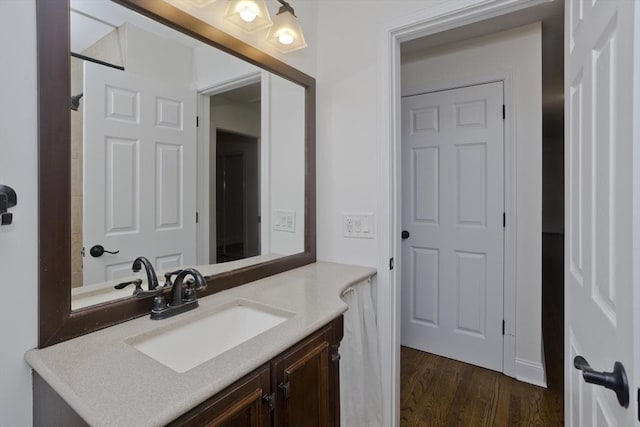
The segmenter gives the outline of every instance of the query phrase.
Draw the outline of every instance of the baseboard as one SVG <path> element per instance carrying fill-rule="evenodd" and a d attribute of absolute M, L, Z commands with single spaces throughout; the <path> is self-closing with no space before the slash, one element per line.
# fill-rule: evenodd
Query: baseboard
<path fill-rule="evenodd" d="M 515 363 L 516 379 L 525 382 L 538 386 L 546 388 L 547 384 L 545 371 L 543 363 L 532 362 L 527 360 L 516 358 Z"/>

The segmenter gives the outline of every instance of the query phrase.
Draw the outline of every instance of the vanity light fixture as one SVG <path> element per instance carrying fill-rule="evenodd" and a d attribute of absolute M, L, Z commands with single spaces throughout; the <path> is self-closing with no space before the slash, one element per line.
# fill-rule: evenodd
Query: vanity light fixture
<path fill-rule="evenodd" d="M 250 33 L 265 29 L 273 24 L 264 0 L 229 0 L 224 19 L 229 22 L 241 28 Z"/>
<path fill-rule="evenodd" d="M 307 45 L 305 41 L 301 26 L 298 19 L 295 15 L 294 10 L 289 3 L 284 0 L 276 0 L 282 5 L 274 18 L 273 23 L 267 34 L 266 38 L 267 42 L 283 53 L 289 52 L 306 47 Z"/>

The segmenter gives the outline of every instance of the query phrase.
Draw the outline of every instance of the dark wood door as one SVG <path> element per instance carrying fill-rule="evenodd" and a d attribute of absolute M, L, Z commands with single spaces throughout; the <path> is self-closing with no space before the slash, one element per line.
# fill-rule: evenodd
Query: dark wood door
<path fill-rule="evenodd" d="M 332 373 L 330 368 L 331 336 L 331 328 L 329 327 L 312 336 L 274 361 L 274 390 L 278 396 L 275 415 L 276 425 L 286 427 L 327 427 L 335 425 L 332 409 L 334 405 L 330 401 L 334 396 L 331 391 Z"/>
<path fill-rule="evenodd" d="M 268 365 L 261 368 L 224 390 L 173 422 L 171 425 L 177 426 L 238 427 L 266 427 L 271 425 L 271 412 L 268 404 L 262 397 L 269 395 L 270 379 L 270 370 Z"/>

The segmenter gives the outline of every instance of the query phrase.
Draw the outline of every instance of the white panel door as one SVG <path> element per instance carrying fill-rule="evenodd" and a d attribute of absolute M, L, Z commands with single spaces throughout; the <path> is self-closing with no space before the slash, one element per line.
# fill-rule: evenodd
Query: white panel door
<path fill-rule="evenodd" d="M 597 371 L 612 371 L 615 361 L 621 362 L 626 369 L 629 381 L 633 386 L 634 356 L 634 334 L 638 333 L 633 321 L 634 289 L 633 259 L 634 246 L 633 217 L 639 213 L 634 207 L 633 157 L 639 141 L 634 139 L 633 121 L 638 119 L 638 112 L 634 110 L 633 61 L 638 55 L 638 46 L 633 46 L 635 1 L 623 0 L 567 0 L 565 4 L 565 184 L 566 191 L 565 232 L 565 417 L 568 426 L 636 426 L 636 387 L 632 387 L 630 409 L 623 408 L 612 391 L 585 382 L 581 372 L 574 367 L 574 360 L 579 354 Z"/>
<path fill-rule="evenodd" d="M 139 256 L 145 256 L 161 271 L 180 265 L 195 264 L 196 258 L 195 218 L 196 200 L 196 138 L 195 117 L 196 95 L 185 83 L 158 81 L 91 63 L 85 62 L 84 74 L 83 121 L 84 132 L 83 145 L 83 243 L 85 250 L 83 270 L 85 284 L 96 283 L 131 275 L 132 261 Z M 93 258 L 89 252 L 94 245 L 101 245 L 107 250 L 120 252 Z"/>
<path fill-rule="evenodd" d="M 403 228 L 411 235 L 402 242 L 402 345 L 500 371 L 503 364 L 503 218 L 504 206 L 503 183 L 503 82 L 498 82 L 407 97 L 402 100 L 402 148 Z"/>

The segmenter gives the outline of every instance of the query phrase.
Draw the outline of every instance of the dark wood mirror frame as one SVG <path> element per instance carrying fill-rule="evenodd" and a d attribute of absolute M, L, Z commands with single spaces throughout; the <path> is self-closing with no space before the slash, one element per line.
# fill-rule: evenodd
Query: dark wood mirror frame
<path fill-rule="evenodd" d="M 79 311 L 71 311 L 70 279 L 71 275 L 70 164 L 70 71 L 69 0 L 37 0 L 39 188 L 39 347 L 41 348 L 150 313 L 151 300 L 135 298 L 93 306 Z M 213 276 L 207 277 L 208 288 L 199 295 L 204 296 L 311 263 L 316 262 L 316 228 L 315 109 L 315 79 L 263 52 L 162 1 L 156 0 L 111 0 L 199 40 L 304 87 L 305 93 L 305 233 L 304 252 Z"/>

